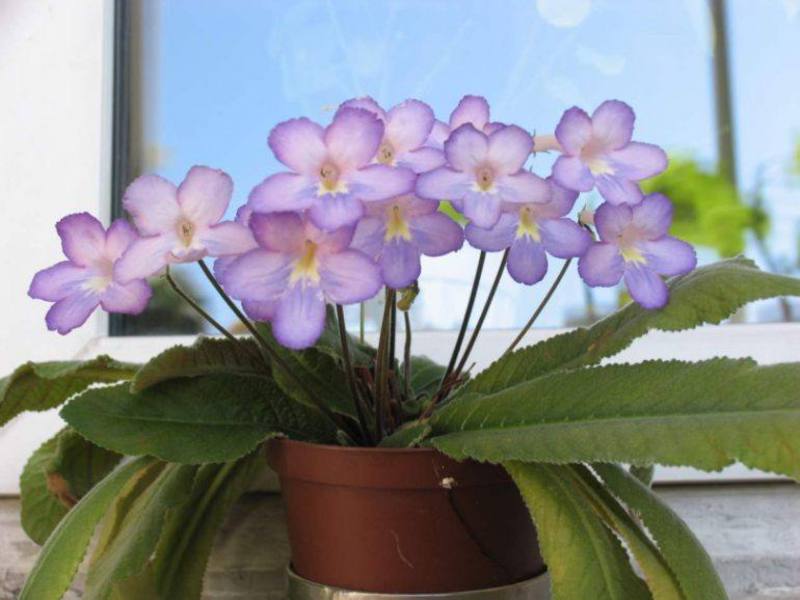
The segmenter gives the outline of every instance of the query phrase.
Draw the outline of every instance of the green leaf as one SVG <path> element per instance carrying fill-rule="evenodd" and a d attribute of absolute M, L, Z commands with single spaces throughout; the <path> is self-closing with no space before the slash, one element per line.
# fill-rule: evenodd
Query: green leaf
<path fill-rule="evenodd" d="M 224 339 L 201 337 L 191 346 L 178 345 L 168 349 L 147 362 L 136 374 L 131 383 L 131 391 L 138 392 L 164 381 L 184 377 L 193 377 L 219 373 L 243 375 L 270 376 L 269 366 L 262 357 L 257 344 L 250 338 L 240 338 L 238 342 Z"/>
<path fill-rule="evenodd" d="M 517 485 L 536 525 L 540 549 L 547 565 L 552 587 L 552 600 L 574 600 L 588 598 L 595 600 L 637 600 L 651 597 L 644 582 L 635 575 L 625 551 L 619 541 L 603 524 L 571 477 L 565 475 L 564 468 L 560 466 L 512 462 L 504 465 Z"/>
<path fill-rule="evenodd" d="M 20 478 L 21 504 L 21 521 L 26 534 L 36 543 L 42 545 L 70 508 L 113 469 L 122 457 L 92 444 L 68 427 L 43 444 L 29 459 Z"/>
<path fill-rule="evenodd" d="M 750 360 L 717 359 L 696 363 L 676 361 L 652 361 L 631 365 L 613 365 L 556 373 L 468 402 L 453 402 L 435 416 L 433 445 L 457 459 L 470 458 L 495 462 L 514 460 L 554 463 L 621 462 L 640 465 L 659 464 L 696 467 L 705 470 L 718 470 L 738 460 L 749 467 L 785 474 L 800 480 L 800 363 L 760 366 Z"/>
<path fill-rule="evenodd" d="M 664 309 L 657 311 L 646 310 L 636 304 L 630 304 L 588 328 L 580 328 L 548 339 L 533 346 L 521 349 L 497 361 L 464 387 L 464 392 L 483 394 L 499 391 L 555 370 L 571 369 L 599 363 L 603 358 L 615 355 L 626 348 L 637 338 L 652 330 L 674 331 L 694 328 L 705 323 L 719 323 L 747 303 L 764 298 L 800 295 L 800 280 L 793 278 L 760 271 L 752 261 L 740 257 L 723 261 L 700 268 L 686 275 L 671 279 L 668 283 L 671 295 L 670 302 Z"/>
<path fill-rule="evenodd" d="M 20 366 L 10 375 L 0 380 L 0 427 L 21 413 L 27 411 L 44 411 L 57 407 L 75 394 L 85 389 L 93 383 L 112 382 L 128 379 L 136 372 L 138 365 L 118 362 L 105 355 L 88 361 L 45 362 L 41 363 L 28 362 Z"/>
<path fill-rule="evenodd" d="M 42 550 L 20 593 L 19 600 L 59 600 L 68 588 L 83 558 L 97 524 L 118 494 L 132 478 L 136 477 L 152 463 L 152 459 L 140 458 L 119 467 L 91 490 L 63 519 L 50 536 Z"/>
<path fill-rule="evenodd" d="M 415 397 L 422 395 L 430 396 L 436 391 L 447 368 L 438 364 L 426 356 L 412 356 L 410 360 L 411 370 L 410 385 Z"/>
<path fill-rule="evenodd" d="M 430 435 L 432 428 L 427 422 L 412 422 L 397 430 L 388 436 L 384 437 L 378 445 L 381 447 L 396 448 L 404 448 L 413 447 L 419 444 Z"/>
<path fill-rule="evenodd" d="M 88 574 L 84 596 L 85 600 L 105 600 L 109 598 L 116 583 L 140 573 L 145 567 L 156 548 L 168 510 L 188 501 L 196 472 L 198 467 L 172 464 L 165 467 L 154 482 L 137 498 L 135 503 L 126 514 L 124 520 L 115 536 L 106 546 L 101 554 L 94 559 Z"/>
<path fill-rule="evenodd" d="M 617 465 L 607 464 L 597 464 L 591 466 L 605 483 L 612 494 L 628 507 L 647 529 L 677 577 L 688 600 L 727 600 L 728 596 L 709 556 L 687 525 L 653 492 Z"/>
<path fill-rule="evenodd" d="M 88 390 L 68 403 L 62 410 L 61 416 L 81 434 L 98 445 L 128 455 L 149 455 L 170 462 L 193 464 L 230 461 L 249 453 L 263 440 L 276 435 L 285 435 L 291 438 L 319 442 L 329 442 L 335 439 L 335 428 L 317 411 L 290 400 L 270 380 L 259 377 L 220 374 L 165 382 L 136 394 L 131 393 L 127 384 Z"/>

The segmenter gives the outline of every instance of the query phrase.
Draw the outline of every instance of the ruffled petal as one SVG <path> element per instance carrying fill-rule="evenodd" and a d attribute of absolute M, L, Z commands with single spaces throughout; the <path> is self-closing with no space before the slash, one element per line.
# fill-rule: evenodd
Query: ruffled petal
<path fill-rule="evenodd" d="M 573 107 L 564 112 L 559 123 L 556 128 L 555 135 L 565 154 L 574 156 L 579 155 L 582 149 L 592 139 L 592 121 L 586 112 L 577 107 Z"/>
<path fill-rule="evenodd" d="M 441 167 L 432 171 L 419 176 L 416 183 L 416 194 L 421 197 L 433 200 L 460 200 L 470 189 L 473 177 L 469 174 L 454 170 L 447 167 Z"/>
<path fill-rule="evenodd" d="M 468 192 L 464 197 L 462 203 L 462 214 L 475 225 L 479 227 L 488 228 L 494 227 L 501 215 L 501 200 L 498 195 L 472 192 Z"/>
<path fill-rule="evenodd" d="M 667 168 L 668 162 L 667 156 L 663 149 L 655 145 L 637 142 L 631 142 L 624 147 L 608 154 L 609 161 L 616 174 L 626 179 L 637 181 L 654 176 L 662 172 Z"/>
<path fill-rule="evenodd" d="M 416 182 L 416 174 L 409 169 L 393 167 L 380 164 L 375 164 L 364 167 L 352 172 L 348 175 L 349 191 L 355 197 L 366 202 L 383 200 L 409 193 L 413 190 Z"/>
<path fill-rule="evenodd" d="M 400 289 L 408 286 L 418 279 L 421 272 L 420 254 L 418 248 L 413 244 L 403 239 L 396 238 L 387 242 L 384 246 L 380 262 L 382 279 L 389 288 Z"/>
<path fill-rule="evenodd" d="M 414 243 L 422 253 L 428 256 L 440 256 L 458 250 L 463 245 L 464 233 L 460 225 L 445 214 L 438 212 L 413 217 L 409 222 L 409 229 Z"/>
<path fill-rule="evenodd" d="M 497 174 L 513 174 L 522 169 L 533 148 L 533 141 L 530 135 L 518 126 L 511 125 L 499 129 L 490 135 L 488 141 L 488 159 Z"/>
<path fill-rule="evenodd" d="M 666 285 L 659 275 L 654 271 L 644 266 L 634 265 L 629 265 L 625 270 L 624 279 L 629 292 L 632 298 L 643 307 L 647 309 L 656 309 L 664 307 L 668 301 L 668 289 Z"/>
<path fill-rule="evenodd" d="M 222 170 L 201 166 L 195 166 L 190 169 L 185 179 L 177 189 L 177 198 L 183 215 L 199 227 L 215 224 L 222 218 L 227 208 L 233 193 L 233 182 L 230 176 Z"/>
<path fill-rule="evenodd" d="M 521 171 L 515 174 L 498 177 L 495 183 L 498 193 L 497 195 L 505 202 L 518 203 L 544 203 L 550 200 L 552 193 L 551 186 L 542 178 L 528 171 Z"/>
<path fill-rule="evenodd" d="M 554 164 L 552 172 L 553 179 L 560 185 L 570 190 L 581 192 L 588 192 L 594 187 L 595 179 L 587 165 L 577 157 L 563 155 L 558 158 Z"/>
<path fill-rule="evenodd" d="M 360 220 L 356 228 L 351 245 L 353 249 L 358 250 L 375 259 L 380 255 L 383 247 L 386 230 L 385 222 L 381 219 L 376 217 L 365 217 Z"/>
<path fill-rule="evenodd" d="M 326 315 L 324 298 L 319 287 L 299 282 L 291 287 L 279 301 L 272 319 L 272 332 L 279 343 L 288 348 L 297 350 L 313 346 L 321 335 L 324 328 Z"/>
<path fill-rule="evenodd" d="M 108 313 L 139 314 L 144 311 L 147 306 L 152 295 L 152 290 L 146 281 L 140 279 L 124 284 L 112 283 L 100 296 L 100 301 L 101 307 Z"/>
<path fill-rule="evenodd" d="M 570 190 L 556 183 L 551 176 L 546 179 L 550 187 L 551 194 L 549 202 L 536 204 L 536 213 L 538 217 L 550 219 L 563 217 L 571 212 L 579 195 L 577 191 Z"/>
<path fill-rule="evenodd" d="M 339 168 L 345 170 L 356 169 L 370 162 L 377 152 L 384 134 L 384 125 L 375 114 L 366 110 L 351 108 L 342 108 L 335 116 L 333 121 L 325 131 L 324 137 L 330 159 L 334 161 Z"/>
<path fill-rule="evenodd" d="M 386 121 L 386 113 L 380 105 L 370 96 L 363 96 L 365 97 L 356 98 L 348 100 L 342 103 L 337 110 L 337 112 L 345 108 L 354 108 L 366 110 L 374 114 L 382 121 Z"/>
<path fill-rule="evenodd" d="M 412 218 L 437 212 L 439 208 L 440 202 L 435 200 L 425 199 L 410 195 L 402 198 L 400 202 L 405 216 L 407 218 Z"/>
<path fill-rule="evenodd" d="M 641 203 L 633 208 L 632 213 L 632 221 L 636 228 L 644 234 L 646 238 L 651 240 L 659 238 L 667 234 L 671 225 L 673 216 L 673 206 L 670 200 L 662 194 L 658 193 L 654 193 L 645 197 Z"/>
<path fill-rule="evenodd" d="M 432 109 L 426 104 L 418 100 L 410 99 L 392 108 L 388 113 L 386 119 L 386 126 L 384 137 L 390 142 L 397 153 L 404 153 L 421 147 L 425 142 L 431 131 L 435 119 Z"/>
<path fill-rule="evenodd" d="M 89 269 L 78 266 L 68 261 L 64 261 L 36 273 L 29 287 L 28 295 L 32 298 L 54 302 L 74 293 L 80 288 L 81 284 L 91 276 Z"/>
<path fill-rule="evenodd" d="M 278 173 L 268 177 L 250 192 L 248 203 L 255 212 L 271 212 L 305 210 L 309 207 L 317 196 L 317 183 L 309 177 L 292 173 Z"/>
<path fill-rule="evenodd" d="M 88 292 L 80 292 L 68 296 L 56 302 L 48 311 L 45 318 L 48 330 L 55 331 L 64 336 L 74 329 L 83 325 L 99 304 L 99 300 L 96 295 Z"/>
<path fill-rule="evenodd" d="M 608 287 L 616 285 L 622 277 L 625 270 L 624 261 L 618 249 L 615 245 L 601 242 L 592 244 L 580 259 L 578 269 L 580 277 L 591 287 Z"/>
<path fill-rule="evenodd" d="M 229 255 L 238 255 L 253 249 L 258 246 L 250 228 L 233 221 L 226 221 L 212 226 L 199 233 L 200 242 L 205 248 L 209 256 L 215 257 Z"/>
<path fill-rule="evenodd" d="M 339 228 L 355 224 L 364 214 L 363 203 L 350 194 L 345 195 L 327 196 L 319 199 L 313 204 L 308 212 L 309 219 L 317 227 L 325 231 L 332 231 Z"/>
<path fill-rule="evenodd" d="M 451 114 L 449 124 L 451 130 L 454 130 L 466 123 L 470 123 L 477 129 L 481 130 L 489 122 L 490 114 L 490 110 L 489 105 L 486 99 L 480 96 L 466 95 L 461 99 L 456 107 Z"/>
<path fill-rule="evenodd" d="M 451 131 L 449 125 L 438 120 L 435 120 L 431 132 L 427 141 L 428 145 L 437 149 L 443 149 L 444 142 L 446 141 L 449 136 Z"/>
<path fill-rule="evenodd" d="M 481 250 L 492 252 L 503 250 L 511 246 L 515 239 L 518 225 L 518 215 L 510 213 L 503 213 L 494 227 L 486 229 L 478 227 L 471 223 L 466 226 L 465 231 L 465 236 L 470 245 Z"/>
<path fill-rule="evenodd" d="M 539 227 L 543 246 L 548 253 L 559 258 L 573 258 L 583 255 L 591 244 L 591 236 L 585 229 L 570 219 L 546 219 L 539 222 Z"/>
<path fill-rule="evenodd" d="M 177 200 L 177 189 L 174 184 L 157 175 L 143 175 L 134 180 L 127 188 L 124 193 L 122 202 L 125 209 L 131 216 L 137 229 L 142 235 L 149 236 L 158 234 L 175 228 L 180 215 L 180 210 Z"/>
<path fill-rule="evenodd" d="M 61 219 L 56 225 L 57 232 L 61 239 L 63 252 L 74 264 L 81 266 L 90 266 L 105 258 L 105 251 L 106 235 L 102 224 L 93 216 L 88 213 L 84 212 L 69 215 Z"/>
<path fill-rule="evenodd" d="M 268 301 L 264 302 L 258 301 L 242 301 L 242 307 L 245 313 L 253 320 L 263 322 L 268 322 L 273 318 L 277 309 L 278 301 Z"/>
<path fill-rule="evenodd" d="M 141 238 L 135 241 L 114 265 L 114 280 L 120 283 L 126 283 L 136 279 L 143 279 L 154 275 L 166 266 L 169 260 L 168 256 L 177 243 L 177 236 L 163 235 Z"/>
<path fill-rule="evenodd" d="M 345 250 L 339 253 L 320 256 L 319 261 L 320 284 L 326 296 L 331 302 L 339 304 L 349 304 L 363 301 L 373 297 L 380 289 L 382 285 L 379 268 L 374 261 L 364 254 L 355 250 Z"/>
<path fill-rule="evenodd" d="M 507 263 L 507 269 L 512 278 L 519 283 L 532 285 L 542 280 L 547 272 L 547 260 L 545 252 L 541 244 L 534 241 L 529 236 L 524 236 L 514 241 L 510 248 Z"/>
<path fill-rule="evenodd" d="M 459 171 L 470 172 L 486 161 L 489 145 L 487 136 L 468 123 L 454 130 L 444 144 L 445 155 L 450 166 Z"/>
<path fill-rule="evenodd" d="M 240 257 L 223 271 L 221 282 L 224 288 L 234 297 L 241 300 L 266 301 L 274 300 L 281 296 L 287 288 L 292 270 L 293 261 L 290 255 L 283 254 L 257 249 L 249 252 Z"/>
<path fill-rule="evenodd" d="M 643 198 L 643 193 L 636 183 L 620 176 L 612 175 L 603 175 L 596 179 L 597 190 L 605 200 L 612 204 L 619 205 L 627 204 L 632 206 L 640 203 Z"/>
<path fill-rule="evenodd" d="M 257 213 L 253 214 L 250 220 L 250 228 L 257 243 L 265 249 L 283 253 L 296 253 L 300 252 L 305 241 L 305 225 L 302 218 L 299 214 L 291 212 L 281 212 L 264 214 Z"/>
<path fill-rule="evenodd" d="M 113 261 L 120 257 L 129 246 L 139 237 L 133 226 L 127 221 L 123 219 L 116 219 L 110 226 L 106 232 L 105 254 L 107 258 Z"/>
<path fill-rule="evenodd" d="M 697 261 L 696 254 L 692 245 L 671 236 L 665 236 L 658 240 L 641 242 L 637 245 L 643 253 L 647 266 L 660 275 L 669 276 L 681 275 L 691 271 L 696 267 Z"/>
<path fill-rule="evenodd" d="M 594 222 L 598 233 L 601 240 L 609 242 L 616 242 L 617 238 L 622 234 L 632 221 L 632 212 L 631 208 L 625 205 L 615 205 L 608 203 L 604 203 L 595 211 L 594 218 Z"/>
<path fill-rule="evenodd" d="M 327 150 L 324 140 L 324 128 L 305 117 L 282 122 L 273 128 L 269 135 L 268 144 L 278 160 L 295 172 L 311 176 L 315 175 L 327 157 Z"/>
<path fill-rule="evenodd" d="M 446 163 L 444 152 L 436 148 L 428 147 L 424 147 L 406 153 L 399 157 L 397 162 L 397 166 L 412 169 L 415 173 L 424 173 L 442 166 Z"/>
<path fill-rule="evenodd" d="M 594 112 L 592 116 L 592 131 L 594 139 L 605 148 L 616 150 L 623 147 L 630 142 L 632 136 L 635 118 L 634 110 L 627 104 L 618 100 L 609 100 L 602 103 Z"/>

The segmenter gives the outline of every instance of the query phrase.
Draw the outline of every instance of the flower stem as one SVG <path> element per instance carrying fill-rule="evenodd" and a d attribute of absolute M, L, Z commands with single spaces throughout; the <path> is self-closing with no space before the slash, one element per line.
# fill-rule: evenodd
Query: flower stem
<path fill-rule="evenodd" d="M 366 306 L 363 301 L 359 306 L 359 341 L 363 344 L 365 340 L 365 330 L 366 310 Z"/>
<path fill-rule="evenodd" d="M 396 356 L 396 341 L 397 319 L 396 296 L 396 292 L 392 292 L 392 296 L 390 318 L 389 361 L 389 365 L 394 368 Z"/>
<path fill-rule="evenodd" d="M 336 310 L 338 325 L 346 376 L 361 428 L 363 437 L 371 443 L 374 443 L 367 423 L 361 395 L 357 388 L 355 373 L 353 367 L 349 345 L 343 308 L 337 303 Z"/>
<path fill-rule="evenodd" d="M 169 266 L 166 266 L 165 278 L 176 294 L 186 302 L 203 318 L 223 335 L 228 339 L 234 342 L 239 342 L 239 340 L 217 321 L 181 288 L 171 275 Z"/>
<path fill-rule="evenodd" d="M 376 436 L 378 443 L 383 436 L 384 428 L 384 415 L 389 413 L 383 409 L 388 407 L 388 364 L 391 311 L 394 291 L 386 287 L 384 313 L 382 319 L 376 361 L 376 372 L 375 381 L 376 389 L 375 394 Z"/>
<path fill-rule="evenodd" d="M 561 270 L 545 296 L 526 324 L 503 354 L 501 358 L 514 351 L 514 350 L 522 339 L 525 336 L 548 303 L 556 289 L 561 282 L 572 261 L 571 257 L 564 264 Z"/>
<path fill-rule="evenodd" d="M 464 368 L 470 355 L 492 303 L 500 281 L 504 272 L 508 257 L 509 250 L 507 249 L 503 255 L 496 275 L 478 320 L 465 349 L 464 353 L 455 370 L 455 376 L 460 375 Z"/>
<path fill-rule="evenodd" d="M 411 365 L 410 360 L 411 356 L 412 330 L 408 311 L 403 311 L 404 322 L 405 326 L 404 357 L 403 365 L 404 373 L 404 392 L 406 401 L 411 400 L 411 387 L 410 383 L 411 371 Z"/>

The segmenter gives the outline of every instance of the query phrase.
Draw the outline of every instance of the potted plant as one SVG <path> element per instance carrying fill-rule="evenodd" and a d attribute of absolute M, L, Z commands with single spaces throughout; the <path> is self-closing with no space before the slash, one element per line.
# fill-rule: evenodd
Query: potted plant
<path fill-rule="evenodd" d="M 223 336 L 169 349 L 140 366 L 102 356 L 82 362 L 26 363 L 1 382 L 0 424 L 21 413 L 61 407 L 67 427 L 35 452 L 22 475 L 22 522 L 30 537 L 44 546 L 20 598 L 35 600 L 59 598 L 68 587 L 96 533 L 86 580 L 86 598 L 200 598 L 204 567 L 218 526 L 267 459 L 281 478 L 292 542 L 292 597 L 331 593 L 331 588 L 387 594 L 461 594 L 484 590 L 486 597 L 529 596 L 546 563 L 554 598 L 665 598 L 709 600 L 727 597 L 708 556 L 685 525 L 650 489 L 648 472 L 656 463 L 716 470 L 734 462 L 796 478 L 800 477 L 800 365 L 760 366 L 747 359 L 602 364 L 650 330 L 676 331 L 722 321 L 746 303 L 762 298 L 800 295 L 800 281 L 761 271 L 741 257 L 696 269 L 692 247 L 668 235 L 673 206 L 662 194 L 643 195 L 637 182 L 665 170 L 667 157 L 657 146 L 631 141 L 634 114 L 620 101 L 606 101 L 590 115 L 575 107 L 565 112 L 553 136 L 532 136 L 519 127 L 490 121 L 486 100 L 467 95 L 444 124 L 424 103 L 411 99 L 385 112 L 369 97 L 345 102 L 326 128 L 300 117 L 274 127 L 268 144 L 289 171 L 272 175 L 254 189 L 233 222 L 222 220 L 232 194 L 232 180 L 220 170 L 194 166 L 178 187 L 154 174 L 140 177 L 125 191 L 124 204 L 134 224 L 118 219 L 107 230 L 90 214 L 69 215 L 56 225 L 67 260 L 35 274 L 29 295 L 54 303 L 47 315 L 47 327 L 63 334 L 82 324 L 98 306 L 109 312 L 140 313 L 148 303 L 148 277 L 161 276 Z M 480 251 L 465 313 L 447 366 L 414 354 L 409 315 L 418 289 L 421 257 L 458 251 L 465 240 Z M 576 258 L 580 276 L 590 286 L 626 285 L 633 302 L 595 323 L 523 348 L 522 340 Z M 504 272 L 523 286 L 539 283 L 548 269 L 548 255 L 566 260 L 554 282 L 513 343 L 484 371 L 472 374 L 469 359 Z M 169 266 L 194 261 L 250 335 L 234 336 L 175 284 Z M 377 348 L 347 333 L 342 306 L 365 301 L 384 292 Z M 475 301 L 487 252 L 503 252 L 500 265 L 480 312 Z M 524 168 L 533 153 L 560 153 L 547 179 Z M 604 200 L 600 208 L 569 218 L 579 194 L 596 188 Z"/>

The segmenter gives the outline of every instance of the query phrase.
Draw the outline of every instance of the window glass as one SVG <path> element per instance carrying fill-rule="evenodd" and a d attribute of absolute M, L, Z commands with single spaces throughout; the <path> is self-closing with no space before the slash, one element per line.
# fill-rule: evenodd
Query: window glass
<path fill-rule="evenodd" d="M 715 172 L 718 129 L 715 118 L 713 27 L 708 3 L 703 0 L 664 1 L 620 0 L 404 0 L 400 1 L 314 0 L 279 2 L 208 0 L 174 0 L 146 3 L 140 68 L 143 104 L 140 134 L 145 167 L 178 182 L 193 163 L 223 168 L 237 182 L 230 217 L 255 185 L 280 167 L 266 146 L 267 133 L 276 122 L 302 115 L 326 123 L 341 100 L 369 94 L 386 107 L 412 96 L 426 101 L 444 120 L 463 94 L 480 94 L 489 99 L 493 118 L 542 133 L 551 132 L 565 109 L 576 104 L 589 110 L 608 97 L 625 100 L 637 110 L 636 138 L 665 146 L 673 160 L 673 169 L 654 185 L 669 192 L 676 204 L 676 233 L 697 244 L 701 263 L 744 252 L 764 267 L 787 272 L 796 271 L 800 207 L 800 1 L 731 0 L 723 3 L 726 11 L 738 194 Z M 417 328 L 457 328 L 472 278 L 477 252 L 466 249 L 458 254 L 423 261 L 422 293 L 412 314 Z M 625 301 L 618 289 L 585 290 L 573 268 L 538 322 L 544 327 L 583 323 Z M 515 327 L 525 322 L 561 266 L 553 259 L 546 281 L 530 289 L 504 278 L 485 327 Z M 158 312 L 139 320 L 134 332 L 186 331 L 198 326 L 190 315 L 171 317 L 175 302 L 166 297 Z M 771 301 L 749 307 L 738 320 L 765 321 L 798 318 L 800 307 Z M 232 320 L 193 267 L 178 270 L 186 285 L 197 290 L 212 313 L 225 323 Z M 532 159 L 533 169 L 546 174 L 554 157 L 541 154 Z M 499 260 L 498 253 L 487 261 L 483 290 L 489 287 Z M 378 312 L 372 306 L 368 327 Z"/>

